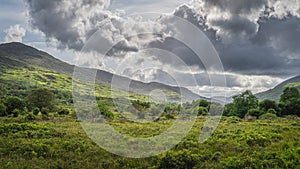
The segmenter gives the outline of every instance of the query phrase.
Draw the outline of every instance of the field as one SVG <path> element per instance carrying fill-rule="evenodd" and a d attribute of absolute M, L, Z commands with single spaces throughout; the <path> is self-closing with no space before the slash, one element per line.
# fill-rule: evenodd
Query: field
<path fill-rule="evenodd" d="M 272 121 L 268 120 L 246 121 L 231 117 L 224 117 L 215 133 L 208 141 L 202 144 L 198 143 L 199 134 L 204 121 L 204 117 L 199 117 L 195 125 L 189 134 L 181 143 L 170 150 L 158 156 L 142 159 L 133 159 L 121 157 L 112 154 L 100 148 L 90 139 L 86 135 L 74 115 L 60 116 L 51 113 L 48 117 L 38 116 L 36 120 L 32 121 L 27 121 L 23 115 L 16 118 L 0 118 L 0 131 L 1 135 L 0 140 L 0 166 L 13 169 L 20 168 L 101 168 L 299 168 L 300 164 L 300 119 L 291 117 L 293 119 L 281 118 Z M 144 137 L 159 133 L 172 124 L 172 120 L 167 120 L 141 125 L 128 122 L 111 121 L 110 123 L 118 130 L 129 135 Z"/>
<path fill-rule="evenodd" d="M 20 44 L 12 44 L 13 49 L 0 51 L 0 168 L 15 169 L 33 169 L 37 168 L 44 169 L 65 169 L 128 168 L 164 168 L 168 169 L 203 168 L 288 168 L 300 168 L 300 94 L 297 90 L 292 88 L 283 93 L 283 99 L 279 102 L 268 100 L 260 101 L 249 91 L 234 98 L 234 102 L 226 105 L 224 113 L 227 117 L 222 117 L 219 126 L 210 138 L 204 144 L 198 141 L 202 130 L 206 130 L 204 123 L 209 110 L 213 105 L 223 109 L 223 105 L 200 100 L 180 105 L 176 103 L 168 103 L 159 112 L 160 103 L 152 101 L 150 105 L 149 97 L 132 92 L 128 93 L 119 89 L 113 89 L 105 83 L 95 85 L 95 94 L 100 112 L 114 129 L 125 135 L 144 138 L 159 135 L 170 127 L 178 117 L 180 109 L 184 108 L 184 113 L 190 113 L 196 111 L 198 115 L 195 124 L 187 136 L 175 147 L 156 156 L 147 158 L 127 158 L 115 155 L 101 148 L 88 137 L 76 115 L 72 95 L 72 66 L 55 59 L 49 55 Z M 120 112 L 113 105 L 111 92 L 117 93 L 116 98 L 123 98 L 127 94 L 134 110 L 127 105 L 122 105 L 126 111 Z M 148 123 L 134 123 L 122 116 L 136 113 L 136 109 L 146 114 L 137 113 L 138 118 L 152 118 L 161 115 L 158 119 Z M 154 83 L 154 87 L 161 87 L 168 97 L 181 98 L 174 88 Z M 108 140 L 106 144 L 125 146 L 114 140 Z M 46 99 L 39 99 L 39 92 L 45 92 Z M 290 83 L 288 87 L 298 87 L 300 82 Z M 139 89 L 145 84 L 136 82 L 135 86 Z M 161 142 L 156 142 L 155 146 L 163 146 Z M 153 89 L 153 86 L 148 84 L 147 90 Z M 190 123 L 187 118 L 180 123 Z M 49 63 L 47 68 L 43 67 L 44 63 Z"/>

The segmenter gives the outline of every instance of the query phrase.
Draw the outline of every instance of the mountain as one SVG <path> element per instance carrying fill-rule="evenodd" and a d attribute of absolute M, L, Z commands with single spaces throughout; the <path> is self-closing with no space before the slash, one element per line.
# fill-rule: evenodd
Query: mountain
<path fill-rule="evenodd" d="M 281 83 L 272 89 L 269 90 L 261 93 L 256 94 L 257 97 L 261 100 L 268 99 L 276 101 L 279 101 L 280 97 L 280 96 L 283 92 L 283 90 L 287 87 L 294 87 L 298 88 L 299 91 L 300 89 L 300 76 L 296 76 Z"/>
<path fill-rule="evenodd" d="M 65 75 L 69 77 L 69 80 L 72 75 L 74 70 L 74 66 L 64 62 L 52 56 L 47 53 L 21 43 L 13 42 L 14 43 L 0 44 L 0 69 L 3 75 L 4 75 L 7 70 L 16 70 L 21 69 L 29 72 L 37 69 L 41 71 L 47 72 L 47 70 L 55 72 L 59 74 Z M 174 87 L 159 83 L 155 82 L 149 83 L 145 83 L 138 81 L 132 80 L 131 82 L 129 91 L 139 94 L 146 94 L 156 89 L 160 89 L 167 93 L 175 99 L 180 97 L 180 91 L 186 97 L 190 100 L 207 99 L 198 95 L 185 88 Z M 112 79 L 114 75 L 108 72 L 101 70 L 97 70 L 96 83 L 102 84 L 108 86 L 110 86 Z M 129 79 L 125 77 L 118 76 L 118 79 L 122 79 L 128 81 Z M 47 74 L 40 78 L 50 77 Z M 37 72 L 33 77 L 39 76 Z M 119 88 L 123 90 L 127 90 L 129 89 Z"/>

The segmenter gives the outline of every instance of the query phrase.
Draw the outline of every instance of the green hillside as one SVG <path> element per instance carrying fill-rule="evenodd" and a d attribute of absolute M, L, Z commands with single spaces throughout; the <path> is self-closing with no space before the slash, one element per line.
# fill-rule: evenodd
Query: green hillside
<path fill-rule="evenodd" d="M 300 76 L 296 76 L 296 77 L 290 79 L 283 82 L 272 89 L 269 90 L 261 93 L 256 94 L 257 97 L 261 100 L 268 99 L 276 101 L 279 101 L 280 97 L 280 96 L 283 92 L 286 87 L 296 87 L 300 92 Z"/>
<path fill-rule="evenodd" d="M 76 115 L 74 108 L 72 96 L 72 78 L 73 66 L 60 61 L 43 52 L 19 43 L 0 44 L 0 168 L 9 169 L 106 169 L 132 168 L 141 169 L 147 168 L 154 169 L 225 168 L 231 169 L 250 168 L 293 168 L 297 169 L 300 165 L 300 117 L 290 115 L 283 117 L 278 117 L 274 114 L 257 119 L 251 120 L 235 117 L 222 117 L 217 129 L 205 143 L 199 143 L 199 137 L 202 131 L 209 131 L 213 128 L 212 124 L 206 125 L 208 111 L 212 106 L 216 109 L 224 108 L 220 104 L 199 100 L 184 104 L 168 103 L 164 105 L 163 109 L 159 110 L 160 103 L 154 102 L 149 103 L 149 98 L 145 96 L 140 88 L 145 88 L 146 92 L 158 88 L 165 91 L 169 97 L 178 98 L 180 89 L 157 83 L 145 84 L 134 80 L 129 94 L 131 102 L 135 109 L 127 112 L 118 112 L 112 101 L 111 90 L 119 94 L 115 97 L 121 98 L 128 94 L 128 90 L 112 89 L 109 85 L 113 74 L 99 70 L 97 75 L 96 96 L 100 112 L 106 122 L 114 129 L 122 134 L 136 138 L 145 138 L 157 136 L 164 132 L 177 122 L 180 127 L 187 124 L 192 124 L 192 119 L 188 117 L 178 120 L 180 113 L 187 115 L 192 112 L 198 113 L 192 128 L 179 144 L 161 154 L 146 158 L 127 158 L 113 154 L 97 145 L 86 133 Z M 33 92 L 48 91 L 54 95 L 56 99 L 42 99 L 37 103 L 46 102 L 46 108 L 30 107 Z M 144 123 L 134 122 L 123 117 L 129 113 L 134 114 L 137 109 L 143 112 L 136 115 L 141 119 L 147 117 L 149 112 L 159 117 L 150 122 Z M 122 149 L 125 145 L 114 139 L 100 138 L 107 140 L 107 145 L 117 145 Z M 183 136 L 183 132 L 175 132 L 164 138 L 172 141 L 178 136 Z M 155 147 L 164 147 L 167 145 L 155 140 L 150 146 Z M 182 89 L 192 98 L 201 98 L 186 89 Z M 91 121 L 92 126 L 100 121 Z M 295 82 L 288 85 L 299 85 Z M 219 119 L 215 115 L 212 120 Z M 34 92 L 35 96 L 42 96 Z M 134 141 L 131 146 L 135 146 Z"/>
<path fill-rule="evenodd" d="M 33 87 L 41 86 L 53 88 L 58 88 L 65 90 L 70 91 L 71 82 L 71 78 L 74 70 L 74 66 L 68 64 L 63 62 L 44 52 L 23 44 L 19 43 L 9 43 L 0 45 L 0 70 L 5 78 L 6 79 L 0 79 L 4 85 L 10 82 L 18 82 L 23 88 L 22 84 L 26 84 L 27 89 Z M 207 99 L 197 95 L 185 88 L 172 87 L 167 85 L 162 84 L 153 82 L 154 83 L 144 83 L 137 81 L 132 80 L 129 91 L 133 93 L 142 94 L 146 94 L 155 89 L 160 89 L 166 93 L 168 97 L 176 99 L 181 98 L 180 91 L 187 97 L 191 100 L 196 100 L 200 98 Z M 113 78 L 113 74 L 103 71 L 99 70 L 97 71 L 96 82 L 99 88 L 100 86 L 107 89 L 101 91 L 101 97 L 110 97 L 106 95 L 110 89 L 108 89 Z M 68 89 L 64 88 L 64 86 L 68 86 Z M 127 89 L 120 89 L 123 90 L 129 90 Z M 21 77 L 20 79 L 17 77 Z M 15 84 L 11 84 L 14 86 Z M 58 79 L 54 78 L 57 77 Z"/>

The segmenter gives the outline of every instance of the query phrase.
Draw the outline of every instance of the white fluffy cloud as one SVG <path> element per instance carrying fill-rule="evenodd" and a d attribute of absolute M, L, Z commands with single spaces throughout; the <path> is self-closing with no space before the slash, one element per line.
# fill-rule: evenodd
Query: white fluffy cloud
<path fill-rule="evenodd" d="M 44 33 L 47 38 L 50 39 L 54 38 L 60 42 L 60 47 L 65 48 L 73 49 L 77 51 L 81 50 L 88 38 L 101 28 L 101 38 L 107 43 L 112 44 L 119 43 L 114 49 L 129 51 L 136 51 L 138 46 L 146 43 L 149 41 L 154 40 L 150 35 L 141 37 L 136 36 L 129 41 L 129 36 L 135 35 L 140 32 L 156 32 L 163 28 L 159 24 L 149 20 L 147 21 L 142 21 L 141 18 L 124 18 L 119 16 L 123 13 L 119 11 L 113 13 L 107 10 L 109 1 L 105 0 L 76 0 L 74 1 L 64 0 L 46 1 L 34 0 L 27 0 L 28 7 L 32 25 L 39 30 Z"/>
<path fill-rule="evenodd" d="M 5 39 L 4 37 L 4 42 L 22 42 L 23 37 L 26 35 L 26 30 L 22 27 L 19 25 L 13 25 L 15 26 L 11 26 L 3 32 L 7 33 L 6 34 Z"/>

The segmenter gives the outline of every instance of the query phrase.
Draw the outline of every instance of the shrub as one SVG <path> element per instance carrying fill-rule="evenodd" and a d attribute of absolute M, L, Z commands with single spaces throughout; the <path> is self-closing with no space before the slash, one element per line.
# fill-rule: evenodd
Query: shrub
<path fill-rule="evenodd" d="M 30 113 L 25 116 L 25 120 L 31 121 L 36 120 L 36 116 L 33 115 L 35 114 Z"/>
<path fill-rule="evenodd" d="M 269 109 L 267 112 L 267 113 L 274 114 L 276 115 L 277 113 L 275 109 Z"/>
<path fill-rule="evenodd" d="M 13 110 L 18 109 L 22 111 L 24 110 L 25 106 L 25 104 L 23 100 L 17 97 L 11 96 L 7 98 L 6 101 L 6 105 L 8 114 L 11 114 Z"/>
<path fill-rule="evenodd" d="M 36 116 L 39 114 L 40 110 L 38 107 L 35 107 L 32 112 L 34 112 L 32 113 Z"/>
<path fill-rule="evenodd" d="M 208 114 L 208 111 L 206 107 L 199 107 L 198 112 L 198 113 L 199 116 L 203 115 L 204 116 Z"/>
<path fill-rule="evenodd" d="M 288 115 L 284 117 L 287 119 L 291 120 L 295 120 L 299 117 L 295 115 Z"/>
<path fill-rule="evenodd" d="M 181 151 L 177 152 L 168 152 L 161 160 L 160 165 L 159 163 L 159 168 L 165 169 L 174 168 L 178 169 L 193 168 L 198 164 L 199 160 L 199 158 L 188 151 Z"/>
<path fill-rule="evenodd" d="M 60 111 L 59 109 L 57 113 L 60 115 L 67 115 L 71 112 L 67 109 L 65 108 L 60 108 Z"/>
<path fill-rule="evenodd" d="M 113 113 L 112 113 L 103 101 L 100 101 L 98 105 L 99 111 L 102 112 L 100 113 L 106 117 L 111 118 L 115 117 L 114 116 Z"/>
<path fill-rule="evenodd" d="M 266 112 L 270 109 L 273 109 L 277 111 L 279 111 L 279 109 L 278 104 L 274 101 L 266 99 L 266 100 L 261 101 L 259 104 L 259 105 L 260 111 L 261 109 L 264 113 L 268 113 Z"/>
<path fill-rule="evenodd" d="M 261 119 L 272 120 L 277 118 L 277 115 L 275 114 L 269 113 L 267 113 L 262 115 L 258 118 Z"/>
<path fill-rule="evenodd" d="M 27 98 L 28 104 L 31 108 L 34 107 L 38 107 L 41 111 L 43 107 L 51 110 L 54 108 L 55 102 L 55 98 L 54 93 L 49 90 L 45 88 L 39 88 L 41 89 L 37 89 L 30 91 L 30 92 Z"/>
<path fill-rule="evenodd" d="M 271 142 L 269 138 L 259 134 L 251 134 L 249 135 L 244 137 L 246 141 L 246 143 L 250 146 L 254 146 L 259 145 L 257 146 L 265 147 L 271 144 Z"/>
<path fill-rule="evenodd" d="M 167 113 L 165 117 L 167 118 L 165 119 L 175 119 L 175 116 L 173 114 L 169 113 Z"/>
<path fill-rule="evenodd" d="M 2 103 L 0 103 L 0 116 L 6 116 L 6 106 Z"/>
<path fill-rule="evenodd" d="M 212 155 L 211 160 L 214 161 L 220 161 L 218 160 L 222 158 L 222 153 L 220 152 L 216 152 Z"/>
<path fill-rule="evenodd" d="M 250 109 L 247 114 L 249 116 L 254 116 L 258 118 L 260 117 L 258 116 L 260 116 L 264 113 L 262 111 L 256 108 L 257 109 Z"/>
<path fill-rule="evenodd" d="M 45 108 L 43 108 L 42 107 L 41 112 L 43 115 L 48 115 L 49 113 L 49 109 Z"/>
<path fill-rule="evenodd" d="M 13 117 L 18 117 L 20 113 L 20 110 L 18 109 L 14 109 L 12 112 Z"/>

